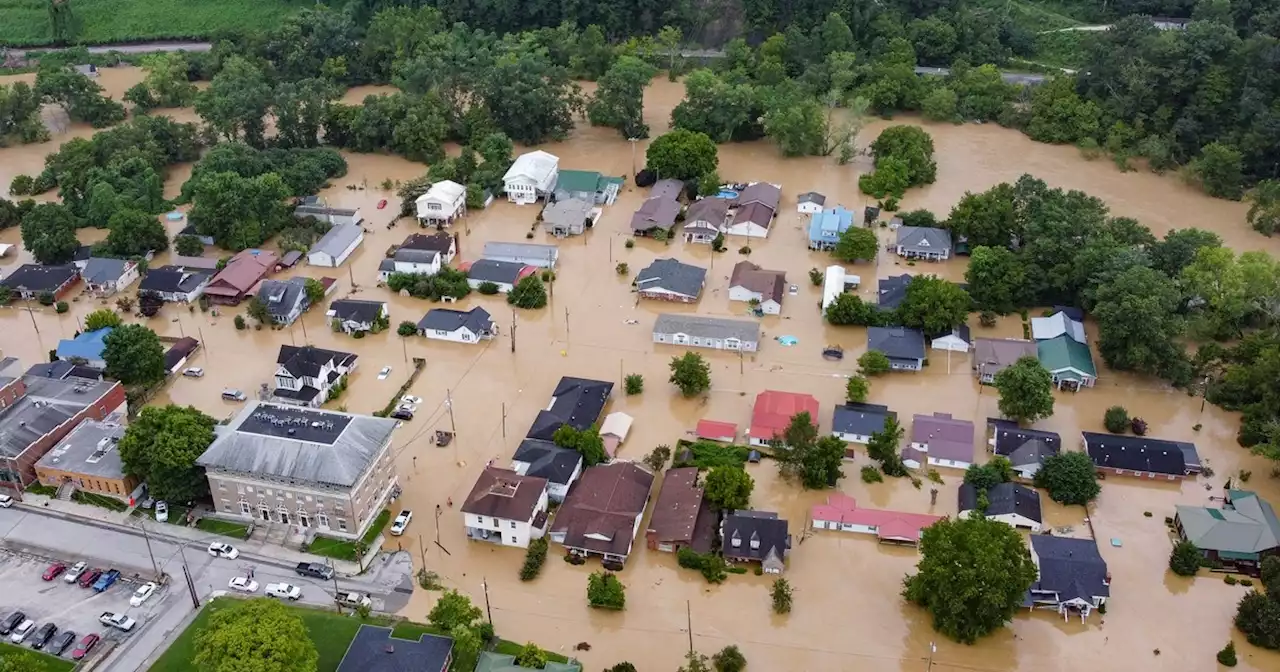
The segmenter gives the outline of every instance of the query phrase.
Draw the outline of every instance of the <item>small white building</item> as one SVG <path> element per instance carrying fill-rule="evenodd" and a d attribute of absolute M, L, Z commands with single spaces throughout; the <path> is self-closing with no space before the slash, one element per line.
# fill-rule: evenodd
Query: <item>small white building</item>
<path fill-rule="evenodd" d="M 308 264 L 313 266 L 332 267 L 338 267 L 348 259 L 362 243 L 364 235 L 363 227 L 353 223 L 335 224 L 308 252 Z"/>
<path fill-rule="evenodd" d="M 653 330 L 653 342 L 686 347 L 690 346 L 721 350 L 752 352 L 758 351 L 760 335 L 760 326 L 758 322 L 750 320 L 737 320 L 681 313 L 677 314 L 663 313 L 656 318 Z"/>
<path fill-rule="evenodd" d="M 1039 493 L 1034 489 L 1014 483 L 1001 483 L 985 491 L 987 506 L 985 513 L 986 519 L 1002 522 L 1013 527 L 1038 532 L 1042 529 L 1041 503 Z M 958 492 L 958 518 L 966 518 L 974 511 L 980 509 L 980 498 L 977 489 L 968 484 L 962 484 Z"/>
<path fill-rule="evenodd" d="M 558 157 L 545 151 L 535 150 L 518 156 L 503 178 L 504 190 L 511 202 L 519 204 L 531 204 L 544 197 L 554 189 L 558 176 Z"/>
<path fill-rule="evenodd" d="M 822 307 L 823 312 L 851 287 L 856 288 L 860 285 L 860 276 L 848 274 L 842 266 L 833 265 L 826 268 L 824 277 Z"/>
<path fill-rule="evenodd" d="M 387 282 L 393 273 L 402 273 L 426 275 L 433 275 L 439 272 L 443 264 L 442 254 L 436 250 L 414 249 L 402 248 L 396 251 L 392 257 L 382 260 L 379 265 L 379 279 L 383 282 Z"/>
<path fill-rule="evenodd" d="M 294 217 L 299 218 L 313 218 L 332 226 L 360 224 L 363 220 L 359 209 L 331 208 L 324 204 L 315 196 L 305 198 L 303 204 L 294 209 Z M 214 244 L 211 238 L 205 245 Z"/>
<path fill-rule="evenodd" d="M 548 517 L 547 479 L 521 475 L 515 471 L 488 466 L 481 474 L 461 509 L 464 515 L 464 525 L 468 539 L 508 546 L 527 548 L 531 540 L 545 536 Z"/>
<path fill-rule="evenodd" d="M 931 340 L 931 348 L 935 350 L 946 350 L 946 351 L 967 353 L 969 351 L 972 341 L 970 329 L 965 323 L 955 328 L 949 333 L 938 337 Z"/>
<path fill-rule="evenodd" d="M 433 184 L 428 191 L 418 197 L 415 202 L 416 213 L 417 219 L 425 223 L 436 222 L 451 223 L 457 218 L 466 214 L 466 187 L 450 180 L 445 180 Z"/>
<path fill-rule="evenodd" d="M 360 331 L 370 332 L 376 323 L 381 322 L 389 323 L 388 304 L 384 302 L 352 299 L 340 299 L 332 302 L 326 314 L 327 321 L 335 328 L 347 334 L 353 334 Z"/>
<path fill-rule="evenodd" d="M 762 314 L 777 315 L 781 313 L 781 303 L 786 292 L 787 285 L 784 271 L 768 270 L 745 260 L 735 265 L 731 274 L 728 297 L 730 301 L 750 303 L 754 301 L 756 306 Z"/>
<path fill-rule="evenodd" d="M 812 215 L 822 211 L 825 204 L 825 195 L 815 192 L 807 192 L 800 194 L 797 198 L 797 211 L 801 214 L 805 214 Z"/>
<path fill-rule="evenodd" d="M 431 309 L 419 322 L 417 326 L 420 334 L 430 339 L 464 343 L 478 343 L 483 340 L 492 339 L 497 330 L 489 313 L 480 307 L 475 307 L 468 311 L 460 311 L 448 309 Z"/>
<path fill-rule="evenodd" d="M 91 257 L 80 274 L 86 285 L 86 290 L 94 295 L 103 297 L 110 296 L 124 290 L 138 280 L 140 275 L 137 261 L 106 258 Z"/>

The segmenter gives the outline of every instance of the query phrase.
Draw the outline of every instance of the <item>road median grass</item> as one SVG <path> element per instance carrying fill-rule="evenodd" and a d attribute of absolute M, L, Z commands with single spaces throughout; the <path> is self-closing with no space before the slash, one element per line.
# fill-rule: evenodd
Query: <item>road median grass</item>
<path fill-rule="evenodd" d="M 19 654 L 25 653 L 28 658 L 34 662 L 36 666 L 31 668 L 18 666 L 16 662 L 13 669 L 34 672 L 68 672 L 74 669 L 76 665 L 69 661 L 35 651 L 27 647 L 13 645 L 6 642 L 0 642 L 0 659 L 5 659 L 12 655 L 15 659 L 20 659 Z"/>
<path fill-rule="evenodd" d="M 218 534 L 239 539 L 245 539 L 248 534 L 248 526 L 243 524 L 209 518 L 201 518 L 196 523 L 196 527 L 200 529 L 211 533 Z"/>

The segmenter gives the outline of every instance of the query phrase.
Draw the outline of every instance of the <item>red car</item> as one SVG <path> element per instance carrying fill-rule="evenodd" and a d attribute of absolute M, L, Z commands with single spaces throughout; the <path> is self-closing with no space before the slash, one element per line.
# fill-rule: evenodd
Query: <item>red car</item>
<path fill-rule="evenodd" d="M 83 588 L 88 588 L 94 584 L 102 574 L 101 570 L 92 568 L 85 571 L 78 580 L 78 584 Z"/>
<path fill-rule="evenodd" d="M 82 638 L 82 639 L 77 647 L 73 651 L 71 656 L 73 660 L 81 660 L 93 649 L 100 640 L 99 634 L 89 634 Z"/>
<path fill-rule="evenodd" d="M 66 570 L 67 566 L 61 563 L 55 563 L 48 567 L 41 578 L 46 581 L 52 581 L 60 575 Z"/>
<path fill-rule="evenodd" d="M 377 205 L 377 209 L 384 209 L 388 203 L 387 199 L 381 199 L 378 203 Z"/>

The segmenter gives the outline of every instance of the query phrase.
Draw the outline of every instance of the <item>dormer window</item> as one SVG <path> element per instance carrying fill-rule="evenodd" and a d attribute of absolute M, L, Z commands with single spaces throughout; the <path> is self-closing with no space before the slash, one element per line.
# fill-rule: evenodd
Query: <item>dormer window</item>
<path fill-rule="evenodd" d="M 757 534 L 753 533 L 752 537 L 750 541 L 750 545 L 751 549 L 756 550 L 760 549 L 760 543 L 759 538 Z"/>
<path fill-rule="evenodd" d="M 735 536 L 731 541 L 731 545 L 735 548 L 741 548 L 741 539 Z"/>

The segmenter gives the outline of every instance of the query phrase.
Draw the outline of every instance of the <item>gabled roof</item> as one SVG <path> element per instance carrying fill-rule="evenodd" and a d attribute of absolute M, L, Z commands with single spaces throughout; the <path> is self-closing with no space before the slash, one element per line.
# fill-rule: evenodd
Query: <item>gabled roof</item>
<path fill-rule="evenodd" d="M 465 262 L 459 265 L 459 269 L 467 274 L 468 278 L 483 281 L 515 285 L 520 279 L 535 273 L 537 269 L 524 263 L 483 258 L 472 262 Z"/>
<path fill-rule="evenodd" d="M 853 497 L 840 493 L 827 496 L 826 504 L 816 505 L 811 508 L 811 519 L 815 521 L 836 522 L 845 525 L 874 526 L 880 538 L 917 542 L 923 530 L 943 517 L 933 515 L 884 510 L 869 509 L 859 506 Z"/>
<path fill-rule="evenodd" d="M 461 509 L 465 513 L 517 521 L 529 521 L 533 518 L 547 485 L 547 479 L 530 476 L 522 476 L 514 471 L 490 466 L 482 471 Z"/>
<path fill-rule="evenodd" d="M 949 251 L 953 245 L 950 232 L 941 228 L 926 227 L 900 226 L 897 230 L 896 245 L 910 251 L 935 252 Z"/>
<path fill-rule="evenodd" d="M 393 638 L 391 628 L 362 624 L 347 649 L 335 672 L 436 672 L 444 669 L 450 659 L 453 643 L 452 638 L 431 634 L 421 634 L 417 640 Z"/>
<path fill-rule="evenodd" d="M 419 196 L 415 201 L 416 204 L 434 200 L 446 203 L 452 203 L 465 196 L 466 192 L 466 187 L 456 182 L 449 180 L 442 180 L 431 185 L 428 191 Z"/>
<path fill-rule="evenodd" d="M 1227 490 L 1226 502 L 1222 508 L 1215 508 L 1177 505 L 1178 520 L 1185 537 L 1199 549 L 1248 555 L 1256 554 L 1280 547 L 1280 521 L 1271 505 L 1250 490 Z"/>
<path fill-rule="evenodd" d="M 13 289 L 33 292 L 54 291 L 75 278 L 79 273 L 75 267 L 70 265 L 62 266 L 48 266 L 36 264 L 24 264 L 0 281 L 0 285 Z"/>
<path fill-rule="evenodd" d="M 400 247 L 402 248 L 397 249 L 390 260 L 384 260 L 383 263 L 390 262 L 392 268 L 394 268 L 396 262 L 418 264 L 434 265 L 438 263 L 439 259 L 444 253 L 437 250 Z"/>
<path fill-rule="evenodd" d="M 1062 378 L 1079 379 L 1073 370 L 1095 378 L 1097 374 L 1089 347 L 1067 335 L 1063 334 L 1053 338 L 1037 342 L 1037 354 L 1041 363 L 1046 369 Z"/>
<path fill-rule="evenodd" d="M 797 199 L 799 203 L 813 203 L 820 206 L 825 204 L 825 196 L 819 193 L 810 191 L 812 192 L 805 192 L 798 195 Z"/>
<path fill-rule="evenodd" d="M 762 205 L 772 213 L 776 211 L 780 202 L 781 194 L 780 187 L 764 182 L 756 182 L 741 190 L 736 198 L 731 200 L 736 206 L 743 207 L 755 203 Z"/>
<path fill-rule="evenodd" d="M 848 402 L 834 407 L 832 422 L 832 431 L 841 433 L 868 436 L 876 432 L 882 431 L 887 418 L 896 418 L 896 412 L 891 411 L 887 406 L 867 403 Z"/>
<path fill-rule="evenodd" d="M 557 171 L 558 165 L 558 157 L 542 150 L 535 150 L 520 155 L 514 161 L 503 177 L 504 182 L 517 177 L 525 177 L 537 183 L 545 181 L 552 173 Z"/>
<path fill-rule="evenodd" d="M 212 293 L 233 293 L 242 294 L 246 293 L 274 268 L 278 257 L 274 252 L 268 250 L 246 249 L 234 255 L 224 268 L 214 276 L 210 286 L 206 291 Z"/>
<path fill-rule="evenodd" d="M 808 412 L 814 425 L 818 425 L 819 401 L 810 394 L 768 390 L 758 393 L 753 407 L 750 437 L 766 440 L 781 436 L 794 416 L 802 412 Z"/>
<path fill-rule="evenodd" d="M 63 339 L 59 341 L 55 354 L 60 359 L 66 359 L 79 358 L 87 360 L 101 359 L 105 345 L 105 338 L 115 329 L 111 327 L 105 327 L 96 330 L 81 333 L 73 339 Z"/>
<path fill-rule="evenodd" d="M 758 265 L 744 260 L 734 265 L 730 281 L 730 288 L 743 287 L 749 291 L 763 295 L 765 300 L 771 299 L 780 304 L 785 294 L 786 286 L 785 271 L 770 270 L 764 269 Z"/>
<path fill-rule="evenodd" d="M 653 474 L 636 464 L 629 462 L 614 462 L 587 468 L 570 488 L 551 525 L 550 532 L 557 535 L 564 534 L 564 546 L 625 556 L 629 554 L 633 543 L 637 519 L 644 513 L 654 478 Z"/>
<path fill-rule="evenodd" d="M 386 304 L 380 301 L 376 301 L 349 299 L 342 299 L 331 302 L 327 313 L 327 317 L 363 324 L 372 323 L 378 318 Z"/>
<path fill-rule="evenodd" d="M 526 438 L 520 444 L 512 458 L 513 461 L 528 463 L 530 465 L 524 475 L 546 479 L 550 483 L 561 485 L 568 485 L 574 473 L 582 462 L 582 455 L 578 451 L 558 446 L 551 441 L 538 439 Z"/>
<path fill-rule="evenodd" d="M 666 470 L 647 530 L 659 542 L 690 542 L 693 538 L 697 519 L 701 510 L 706 506 L 703 500 L 704 490 L 697 483 L 698 467 L 685 467 Z"/>
<path fill-rule="evenodd" d="M 319 377 L 324 365 L 331 364 L 335 367 L 349 366 L 358 358 L 355 354 L 317 348 L 313 346 L 303 346 L 281 345 L 276 363 L 296 378 L 309 377 Z"/>
<path fill-rule="evenodd" d="M 1039 576 L 1029 589 L 1034 592 L 1052 592 L 1058 594 L 1058 600 L 1063 602 L 1078 599 L 1092 602 L 1093 597 L 1106 597 L 1110 595 L 1108 570 L 1105 561 L 1100 557 L 1095 540 L 1061 537 L 1050 535 L 1031 535 L 1031 547 L 1039 569 Z"/>
<path fill-rule="evenodd" d="M 662 198 L 678 201 L 685 189 L 685 185 L 682 181 L 670 178 L 666 178 L 657 181 L 650 189 L 649 198 Z"/>
<path fill-rule="evenodd" d="M 413 234 L 405 238 L 398 249 L 411 249 L 435 251 L 446 255 L 455 245 L 454 236 L 441 232 L 433 234 Z"/>
<path fill-rule="evenodd" d="M 87 284 L 97 285 L 114 284 L 124 275 L 129 266 L 135 263 L 127 260 L 101 257 L 91 257 L 87 262 L 81 276 Z"/>
<path fill-rule="evenodd" d="M 745 223 L 752 223 L 769 230 L 775 210 L 762 203 L 757 202 L 753 202 L 739 207 L 734 214 L 730 226 Z"/>
<path fill-rule="evenodd" d="M 219 262 L 216 258 L 196 256 L 193 257 L 174 254 L 169 257 L 170 263 L 167 267 L 186 268 L 190 270 L 204 270 L 215 271 Z M 290 255 L 286 254 L 286 258 Z"/>
<path fill-rule="evenodd" d="M 325 253 L 337 259 L 350 245 L 363 236 L 364 230 L 359 224 L 345 223 L 334 226 L 310 249 L 309 253 Z"/>
<path fill-rule="evenodd" d="M 811 217 L 808 232 L 809 240 L 828 240 L 833 241 L 839 238 L 841 234 L 853 225 L 854 213 L 840 206 L 830 209 L 816 213 Z"/>
<path fill-rule="evenodd" d="M 555 432 L 561 426 L 566 424 L 580 430 L 586 430 L 598 422 L 610 395 L 614 384 L 610 382 L 570 377 L 562 377 L 552 394 L 552 399 L 548 406 L 539 413 L 526 435 L 530 438 L 552 440 Z"/>
<path fill-rule="evenodd" d="M 974 462 L 974 441 L 975 429 L 972 421 L 955 419 L 948 413 L 936 412 L 931 415 L 914 414 L 911 435 L 911 443 L 927 444 L 929 455 L 936 458 L 957 461 Z"/>
<path fill-rule="evenodd" d="M 1013 364 L 1019 359 L 1027 356 L 1038 357 L 1038 350 L 1034 341 L 1008 338 L 1003 339 L 983 338 L 978 338 L 973 340 L 973 365 L 980 373 L 993 375 Z"/>
<path fill-rule="evenodd" d="M 585 192 L 596 192 L 603 191 L 608 184 L 615 182 L 621 183 L 622 179 L 605 177 L 601 173 L 594 171 L 574 170 L 564 169 L 559 171 L 556 184 L 556 191 Z"/>
<path fill-rule="evenodd" d="M 150 269 L 142 279 L 139 285 L 139 291 L 152 291 L 164 293 L 177 293 L 188 294 L 210 281 L 214 272 L 210 270 L 172 266 L 164 266 L 156 269 Z"/>
<path fill-rule="evenodd" d="M 305 286 L 306 278 L 298 276 L 285 281 L 266 279 L 260 282 L 256 291 L 256 295 L 266 306 L 270 314 L 274 316 L 287 316 L 306 299 Z"/>
<path fill-rule="evenodd" d="M 689 314 L 671 314 L 663 313 L 656 318 L 653 330 L 654 334 L 685 334 L 692 337 L 722 339 L 736 339 L 744 343 L 749 342 L 758 343 L 760 336 L 760 326 L 758 322 L 745 320 L 736 320 Z"/>
<path fill-rule="evenodd" d="M 492 331 L 493 322 L 489 313 L 481 307 L 475 307 L 468 311 L 461 311 L 439 308 L 430 310 L 417 324 L 417 328 L 422 331 L 439 330 L 452 333 L 464 327 L 468 329 L 475 334 Z"/>
<path fill-rule="evenodd" d="M 560 200 L 545 207 L 542 213 L 544 224 L 553 226 L 566 227 L 583 227 L 590 216 L 594 207 L 593 204 L 577 198 L 567 198 Z M 562 178 L 565 173 L 561 173 Z"/>
<path fill-rule="evenodd" d="M 891 359 L 909 359 L 916 360 L 925 358 L 925 343 L 923 333 L 919 330 L 896 326 L 889 327 L 867 327 L 868 350 L 875 350 L 883 353 Z"/>
<path fill-rule="evenodd" d="M 1073 319 L 1065 312 L 1059 311 L 1048 317 L 1037 317 L 1031 318 L 1031 326 L 1033 339 L 1037 341 L 1052 339 L 1066 334 L 1079 343 L 1086 344 L 1087 340 L 1083 324 L 1079 321 Z"/>
<path fill-rule="evenodd" d="M 695 435 L 699 438 L 716 439 L 716 440 L 727 437 L 732 437 L 736 439 L 737 431 L 737 425 L 733 423 L 706 419 L 698 420 L 695 431 Z"/>
<path fill-rule="evenodd" d="M 1001 483 L 985 491 L 989 505 L 984 515 L 989 517 L 1003 515 L 1018 515 L 1037 523 L 1042 522 L 1041 505 L 1039 493 L 1034 489 L 1014 483 Z M 958 510 L 961 514 L 978 508 L 978 490 L 971 485 L 966 483 L 961 485 L 958 492 Z"/>
<path fill-rule="evenodd" d="M 628 435 L 631 428 L 634 422 L 634 418 L 628 414 L 620 411 L 616 411 L 607 415 L 599 430 L 600 436 L 608 436 L 615 437 L 620 441 L 624 441 Z"/>
<path fill-rule="evenodd" d="M 638 232 L 645 232 L 660 228 L 668 231 L 675 225 L 675 221 L 681 210 L 681 203 L 675 199 L 658 196 L 646 199 L 632 216 L 630 225 L 632 230 Z"/>
<path fill-rule="evenodd" d="M 199 341 L 191 337 L 181 337 L 165 352 L 164 358 L 166 370 L 172 372 L 174 371 L 176 366 L 185 358 L 190 356 L 199 346 Z"/>
<path fill-rule="evenodd" d="M 896 309 L 906 297 L 906 291 L 913 277 L 907 273 L 878 279 L 877 305 L 884 309 Z"/>
<path fill-rule="evenodd" d="M 994 454 L 1008 457 L 1015 467 L 1042 463 L 1045 458 L 1059 453 L 1061 448 L 1061 438 L 1056 432 L 1024 428 L 1020 427 L 1017 423 L 1006 419 L 987 418 L 988 429 L 995 439 Z"/>
<path fill-rule="evenodd" d="M 726 558 L 754 560 L 762 561 L 771 555 L 781 560 L 790 548 L 791 544 L 787 521 L 778 517 L 778 513 L 749 510 L 738 510 L 730 513 L 723 521 L 722 534 L 722 551 Z M 756 548 L 752 547 L 752 541 L 757 542 Z"/>
<path fill-rule="evenodd" d="M 699 221 L 707 222 L 716 227 L 722 226 L 729 209 L 729 201 L 723 198 L 711 197 L 705 197 L 690 204 L 686 212 L 686 228 Z"/>
<path fill-rule="evenodd" d="M 638 273 L 635 279 L 635 285 L 639 291 L 661 289 L 685 296 L 696 297 L 700 295 L 705 284 L 706 269 L 684 263 L 672 258 L 661 258 L 654 261 Z"/>
<path fill-rule="evenodd" d="M 532 259 L 544 261 L 549 265 L 553 264 L 558 257 L 558 251 L 557 246 L 532 243 L 519 243 L 496 241 L 491 241 L 484 244 L 482 257 L 492 259 L 521 259 L 525 261 Z"/>
<path fill-rule="evenodd" d="M 1082 432 L 1087 452 L 1096 466 L 1101 467 L 1180 476 L 1187 474 L 1187 464 L 1184 449 L 1187 443 L 1145 437 L 1088 432 Z"/>

